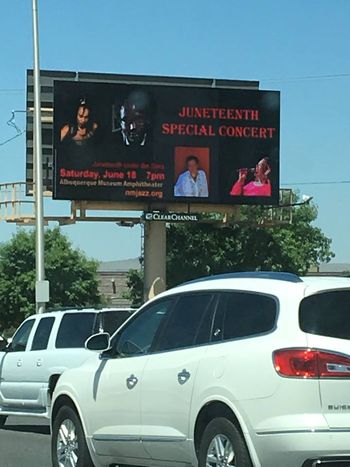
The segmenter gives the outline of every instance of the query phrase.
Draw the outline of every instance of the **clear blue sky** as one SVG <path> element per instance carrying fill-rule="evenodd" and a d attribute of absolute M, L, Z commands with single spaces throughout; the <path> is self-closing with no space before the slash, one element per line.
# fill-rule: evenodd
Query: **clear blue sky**
<path fill-rule="evenodd" d="M 350 179 L 349 137 L 350 133 L 350 51 L 350 0 L 219 0 L 215 2 L 207 0 L 147 0 L 122 1 L 110 0 L 39 0 L 41 54 L 41 68 L 47 69 L 225 78 L 261 80 L 261 89 L 279 89 L 282 95 L 281 130 L 281 183 Z M 3 4 L 0 20 L 1 60 L 0 89 L 0 143 L 15 134 L 6 124 L 12 109 L 25 109 L 25 70 L 32 67 L 31 0 L 12 0 Z M 312 195 L 319 208 L 318 224 L 332 240 L 337 262 L 350 262 L 349 236 L 350 218 L 347 214 L 350 184 L 299 186 L 301 193 Z M 138 256 L 140 252 L 140 229 L 121 229 L 113 224 L 86 224 L 64 227 L 72 241 L 90 256 L 104 261 Z M 23 136 L 0 148 L 0 182 L 25 179 L 25 141 Z M 16 227 L 0 223 L 0 242 L 9 239 Z M 51 202 L 47 207 L 47 214 L 68 212 L 68 206 Z M 293 79 L 300 77 L 343 74 L 349 76 L 313 79 Z M 18 125 L 24 127 L 23 116 L 18 116 Z"/>

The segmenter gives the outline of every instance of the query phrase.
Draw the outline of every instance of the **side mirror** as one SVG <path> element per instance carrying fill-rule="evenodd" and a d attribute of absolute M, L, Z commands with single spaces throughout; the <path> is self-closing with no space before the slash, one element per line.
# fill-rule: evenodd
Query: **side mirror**
<path fill-rule="evenodd" d="M 99 333 L 91 336 L 86 340 L 85 344 L 85 348 L 89 350 L 102 352 L 108 350 L 110 347 L 110 335 L 107 333 Z"/>

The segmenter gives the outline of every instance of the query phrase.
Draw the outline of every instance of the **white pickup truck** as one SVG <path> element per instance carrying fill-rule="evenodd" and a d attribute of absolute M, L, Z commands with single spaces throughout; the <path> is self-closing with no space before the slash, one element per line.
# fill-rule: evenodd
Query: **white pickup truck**
<path fill-rule="evenodd" d="M 0 354 L 0 427 L 4 425 L 8 415 L 27 415 L 43 417 L 49 417 L 51 396 L 59 377 L 66 369 L 80 366 L 92 354 L 84 346 L 86 339 L 97 332 L 107 332 L 112 335 L 135 310 L 128 308 L 106 308 L 101 310 L 91 309 L 54 311 L 38 315 L 34 315 L 26 319 L 17 330 L 10 344 Z"/>

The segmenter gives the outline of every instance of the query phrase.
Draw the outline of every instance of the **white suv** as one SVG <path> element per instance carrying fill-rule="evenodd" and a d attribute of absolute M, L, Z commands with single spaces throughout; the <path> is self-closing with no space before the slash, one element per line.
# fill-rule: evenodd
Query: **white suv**
<path fill-rule="evenodd" d="M 92 354 L 84 348 L 86 339 L 97 332 L 107 332 L 112 335 L 130 315 L 134 311 L 127 308 L 120 309 L 114 308 L 93 309 L 68 309 L 33 315 L 25 320 L 16 331 L 10 344 L 0 352 L 0 428 L 4 425 L 9 415 L 26 416 L 49 417 L 51 398 L 55 386 L 60 375 L 67 369 L 79 366 Z"/>
<path fill-rule="evenodd" d="M 65 372 L 59 380 L 54 395 L 52 414 L 52 458 L 54 467 L 69 465 L 79 467 L 128 465 L 170 467 L 180 466 L 219 467 L 313 467 L 317 465 L 350 466 L 350 280 L 338 278 L 304 278 L 282 273 L 242 273 L 216 276 L 183 285 L 164 293 L 145 305 L 117 331 L 110 341 L 105 334 L 91 337 L 85 345 L 92 350 L 101 349 L 101 355 L 95 354 L 80 368 Z"/>

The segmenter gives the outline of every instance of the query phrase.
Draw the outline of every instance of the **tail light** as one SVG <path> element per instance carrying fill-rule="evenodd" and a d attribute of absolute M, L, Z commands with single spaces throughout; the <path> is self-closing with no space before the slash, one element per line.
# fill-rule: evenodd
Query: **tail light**
<path fill-rule="evenodd" d="M 350 378 L 350 356 L 316 349 L 312 349 L 306 348 L 302 349 L 298 348 L 282 349 L 278 350 L 273 353 L 273 360 L 275 369 L 280 376 L 309 379 L 310 378 Z"/>

